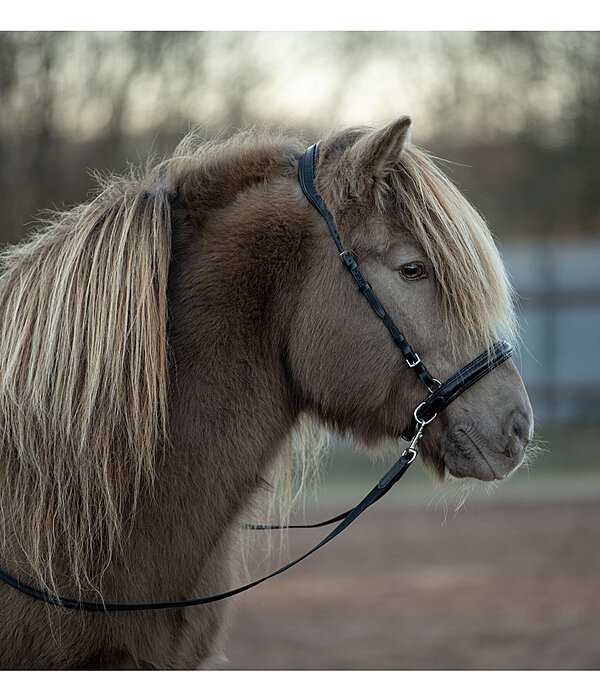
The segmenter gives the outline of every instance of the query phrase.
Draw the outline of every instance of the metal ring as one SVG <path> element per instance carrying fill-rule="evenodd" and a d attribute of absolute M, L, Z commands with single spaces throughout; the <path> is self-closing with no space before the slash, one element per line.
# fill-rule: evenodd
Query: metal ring
<path fill-rule="evenodd" d="M 408 460 L 407 464 L 411 464 L 416 458 L 418 454 L 418 452 L 415 448 L 408 446 L 403 453 L 403 456 L 407 454 L 407 453 L 411 453 L 411 455 L 409 459 Z"/>
<path fill-rule="evenodd" d="M 440 387 L 442 386 L 442 382 L 439 380 L 435 378 L 431 378 L 433 379 L 431 380 L 437 384 L 437 386 L 435 389 L 430 386 L 427 387 L 429 392 L 432 394 Z"/>
<path fill-rule="evenodd" d="M 430 423 L 434 420 L 437 415 L 436 412 L 432 417 L 425 421 L 421 419 L 417 416 L 417 412 L 427 403 L 424 401 L 416 407 L 413 414 L 415 420 L 419 425 L 424 426 Z"/>

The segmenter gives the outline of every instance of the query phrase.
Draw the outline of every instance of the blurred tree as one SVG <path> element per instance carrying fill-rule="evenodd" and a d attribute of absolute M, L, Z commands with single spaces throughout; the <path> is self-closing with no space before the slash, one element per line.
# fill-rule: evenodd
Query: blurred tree
<path fill-rule="evenodd" d="M 448 76 L 437 113 L 440 120 L 443 114 L 461 114 L 457 121 L 457 139 L 453 144 L 446 129 L 435 136 L 432 142 L 450 157 L 474 167 L 461 170 L 458 177 L 499 231 L 517 234 L 551 233 L 570 234 L 598 232 L 600 228 L 600 208 L 598 202 L 600 171 L 597 164 L 600 154 L 600 136 L 598 129 L 600 104 L 600 34 L 588 32 L 480 32 L 468 36 L 473 48 L 455 54 L 451 35 L 439 34 L 439 40 Z M 485 77 L 485 83 L 472 81 L 479 74 Z M 476 72 L 470 62 L 476 58 L 478 65 Z M 478 98 L 466 100 L 464 95 L 474 95 Z"/>
<path fill-rule="evenodd" d="M 167 152 L 192 124 L 200 124 L 208 135 L 258 123 L 286 126 L 311 138 L 336 126 L 362 121 L 381 123 L 406 111 L 414 115 L 416 140 L 447 158 L 473 167 L 452 167 L 453 175 L 501 234 L 578 233 L 600 230 L 598 201 L 600 141 L 600 34 L 593 32 L 264 32 L 4 32 L 0 34 L 0 239 L 16 240 L 39 209 L 83 199 L 92 182 L 83 174 L 90 169 L 122 170 L 127 160 L 138 162 L 152 149 Z"/>

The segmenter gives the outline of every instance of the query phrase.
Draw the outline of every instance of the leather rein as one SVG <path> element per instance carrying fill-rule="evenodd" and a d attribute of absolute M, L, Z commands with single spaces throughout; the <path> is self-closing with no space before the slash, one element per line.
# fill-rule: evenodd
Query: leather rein
<path fill-rule="evenodd" d="M 248 584 L 217 594 L 201 598 L 157 602 L 127 603 L 86 601 L 59 596 L 32 587 L 0 570 L 0 580 L 25 594 L 49 604 L 91 612 L 113 612 L 151 610 L 186 607 L 213 603 L 242 593 L 288 570 L 302 561 L 334 539 L 368 508 L 382 498 L 405 473 L 418 454 L 417 447 L 426 426 L 433 421 L 440 412 L 472 385 L 510 357 L 514 351 L 508 342 L 501 340 L 458 371 L 443 383 L 431 376 L 420 357 L 412 348 L 387 313 L 363 275 L 352 253 L 343 247 L 331 213 L 316 190 L 314 181 L 320 142 L 306 149 L 299 160 L 299 180 L 305 196 L 325 220 L 343 263 L 356 282 L 360 291 L 388 330 L 409 368 L 415 372 L 429 392 L 427 398 L 414 409 L 412 421 L 402 436 L 409 444 L 395 463 L 364 498 L 353 508 L 325 521 L 307 525 L 270 526 L 260 525 L 246 525 L 248 529 L 261 530 L 313 528 L 339 523 L 331 532 L 308 551 L 296 559 L 272 572 Z"/>

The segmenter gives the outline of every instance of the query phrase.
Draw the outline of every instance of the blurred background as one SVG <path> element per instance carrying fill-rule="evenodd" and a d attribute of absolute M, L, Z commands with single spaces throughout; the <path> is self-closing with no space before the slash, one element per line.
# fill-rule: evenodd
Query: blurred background
<path fill-rule="evenodd" d="M 193 125 L 209 138 L 259 123 L 314 140 L 335 129 L 358 123 L 380 126 L 405 112 L 413 117 L 413 140 L 446 160 L 444 168 L 490 222 L 517 290 L 523 340 L 517 360 L 532 399 L 542 453 L 501 487 L 466 489 L 454 483 L 438 486 L 415 467 L 383 503 L 315 559 L 240 599 L 228 646 L 228 668 L 338 669 L 461 668 L 600 668 L 600 558 L 600 480 L 597 455 L 600 414 L 600 166 L 600 33 L 592 32 L 0 32 L 0 242 L 15 242 L 25 235 L 42 209 L 67 206 L 85 199 L 93 187 L 90 171 L 123 171 L 128 161 L 139 165 L 151 154 L 166 155 Z M 305 508 L 309 519 L 352 505 L 386 468 L 392 452 L 374 459 L 335 442 L 324 466 L 316 504 Z M 315 537 L 299 533 L 289 544 L 288 554 L 300 553 Z"/>

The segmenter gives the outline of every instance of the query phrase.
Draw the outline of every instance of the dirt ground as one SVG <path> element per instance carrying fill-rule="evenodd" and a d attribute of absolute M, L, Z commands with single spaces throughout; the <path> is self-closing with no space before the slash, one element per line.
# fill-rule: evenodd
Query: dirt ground
<path fill-rule="evenodd" d="M 600 669 L 600 492 L 582 497 L 544 502 L 500 502 L 483 498 L 445 519 L 443 513 L 418 504 L 378 504 L 327 547 L 292 570 L 239 598 L 226 649 L 230 669 L 348 670 L 443 669 Z M 316 541 L 316 533 L 298 531 L 290 535 L 289 555 L 299 554 Z"/>

